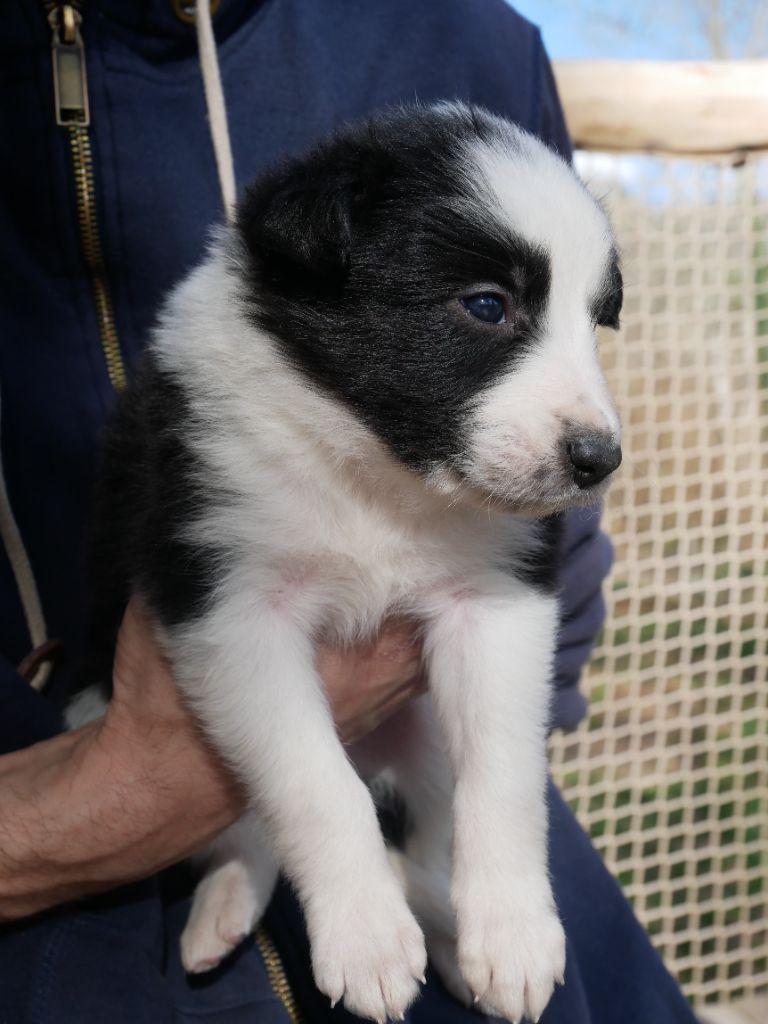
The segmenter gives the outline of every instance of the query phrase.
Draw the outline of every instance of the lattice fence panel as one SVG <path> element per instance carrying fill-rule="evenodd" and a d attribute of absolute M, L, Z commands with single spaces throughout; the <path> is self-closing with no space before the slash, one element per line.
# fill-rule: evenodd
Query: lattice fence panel
<path fill-rule="evenodd" d="M 766 990 L 768 979 L 768 158 L 751 157 L 742 162 L 582 154 L 580 170 L 612 212 L 624 256 L 626 299 L 622 333 L 601 338 L 607 372 L 623 417 L 625 462 L 609 497 L 605 521 L 616 548 L 616 562 L 607 586 L 608 624 L 584 682 L 592 705 L 589 720 L 574 733 L 553 738 L 552 771 L 688 995 L 698 1004 Z"/>

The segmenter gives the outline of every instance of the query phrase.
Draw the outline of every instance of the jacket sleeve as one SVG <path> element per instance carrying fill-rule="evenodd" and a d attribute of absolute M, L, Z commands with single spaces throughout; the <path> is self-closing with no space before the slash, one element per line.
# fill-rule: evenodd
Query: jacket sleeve
<path fill-rule="evenodd" d="M 587 712 L 587 701 L 579 689 L 580 676 L 589 658 L 605 618 L 605 605 L 602 592 L 602 585 L 611 567 L 613 556 L 611 541 L 600 527 L 600 513 L 597 509 L 572 510 L 566 517 L 560 599 L 560 624 L 555 665 L 555 696 L 552 719 L 552 727 L 573 729 Z"/>
<path fill-rule="evenodd" d="M 538 58 L 538 73 L 539 79 L 537 93 L 539 102 L 537 118 L 538 124 L 537 135 L 565 158 L 571 160 L 573 151 L 572 145 L 562 109 L 552 68 L 540 35 L 537 30 Z"/>

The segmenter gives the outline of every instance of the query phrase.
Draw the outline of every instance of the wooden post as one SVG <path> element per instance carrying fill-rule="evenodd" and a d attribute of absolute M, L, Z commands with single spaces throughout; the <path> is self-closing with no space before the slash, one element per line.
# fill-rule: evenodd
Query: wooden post
<path fill-rule="evenodd" d="M 555 63 L 556 79 L 574 143 L 579 148 L 606 151 L 654 151 L 684 154 L 707 154 L 768 149 L 768 60 L 691 62 L 592 60 L 564 60 Z"/>

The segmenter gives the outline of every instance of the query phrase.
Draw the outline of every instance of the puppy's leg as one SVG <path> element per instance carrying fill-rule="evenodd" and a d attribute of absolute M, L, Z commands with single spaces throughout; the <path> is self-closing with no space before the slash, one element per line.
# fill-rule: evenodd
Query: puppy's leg
<path fill-rule="evenodd" d="M 352 1012 L 378 1021 L 401 1015 L 415 996 L 425 963 L 424 940 L 389 864 L 371 798 L 340 744 L 314 662 L 312 600 L 271 600 L 241 593 L 223 601 L 208 616 L 171 643 L 179 677 L 216 746 L 239 773 L 268 829 L 276 858 L 296 887 L 305 911 L 317 984 L 334 1002 L 342 998 Z"/>
<path fill-rule="evenodd" d="M 456 776 L 452 897 L 457 916 L 459 962 L 463 978 L 487 1011 L 517 1022 L 525 1013 L 534 1021 L 541 1015 L 564 968 L 564 935 L 555 909 L 548 876 L 546 842 L 546 733 L 550 688 L 549 682 L 557 616 L 555 600 L 516 580 L 496 577 L 442 595 L 427 630 L 426 645 L 431 691 L 447 740 Z"/>
<path fill-rule="evenodd" d="M 402 851 L 392 851 L 404 880 L 409 903 L 424 931 L 429 960 L 452 995 L 463 1004 L 471 1004 L 472 996 L 459 971 L 456 950 L 456 924 L 450 898 L 452 815 L 454 784 L 453 771 L 429 696 L 424 696 L 406 706 L 353 748 L 350 754 L 363 771 L 372 777 L 385 765 L 392 778 L 392 783 L 405 805 L 405 837 Z"/>
<path fill-rule="evenodd" d="M 205 871 L 195 891 L 189 918 L 181 938 L 182 963 L 188 972 L 197 973 L 213 968 L 239 944 L 253 930 L 265 911 L 271 897 L 277 876 L 277 867 L 266 845 L 262 825 L 251 811 L 216 839 L 200 856 L 205 865 Z"/>

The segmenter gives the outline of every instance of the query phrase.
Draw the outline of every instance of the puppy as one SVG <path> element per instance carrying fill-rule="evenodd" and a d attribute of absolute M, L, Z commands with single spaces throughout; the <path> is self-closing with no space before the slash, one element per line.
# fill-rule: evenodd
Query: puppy
<path fill-rule="evenodd" d="M 622 287 L 615 246 L 605 215 L 566 163 L 534 138 L 484 111 L 456 104 L 394 111 L 348 130 L 261 178 L 241 203 L 234 228 L 220 231 L 203 262 L 170 296 L 137 379 L 123 399 L 108 441 L 98 516 L 96 628 L 107 660 L 129 591 L 139 592 L 151 610 L 182 691 L 213 744 L 247 787 L 252 810 L 211 846 L 182 942 L 183 964 L 192 972 L 213 967 L 254 927 L 269 901 L 278 866 L 294 884 L 306 916 L 317 986 L 366 1019 L 400 1018 L 417 993 L 429 953 L 452 992 L 510 1020 L 539 1017 L 564 969 L 564 939 L 547 875 L 545 745 L 556 624 L 557 512 L 598 502 L 621 457 L 618 419 L 598 364 L 595 327 L 617 326 Z M 318 639 L 343 646 L 369 639 L 392 613 L 420 621 L 429 692 L 347 753 L 338 740 L 313 655 Z M 386 768 L 408 810 L 404 886 L 391 867 L 366 782 Z M 69 717 L 81 721 L 92 695 L 79 695 Z"/>

